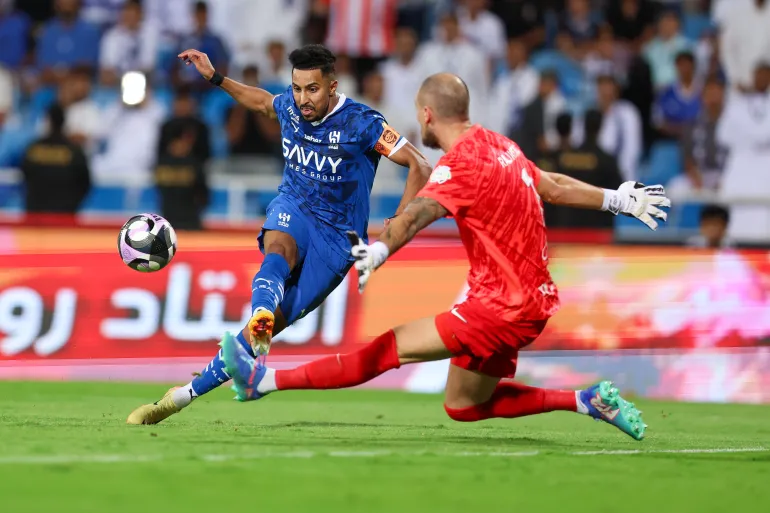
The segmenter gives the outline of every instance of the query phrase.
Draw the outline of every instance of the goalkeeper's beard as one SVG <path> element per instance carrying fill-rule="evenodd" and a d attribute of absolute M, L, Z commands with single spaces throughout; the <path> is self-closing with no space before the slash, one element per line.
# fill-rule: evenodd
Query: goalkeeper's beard
<path fill-rule="evenodd" d="M 422 144 L 426 147 L 433 149 L 440 149 L 441 147 L 437 138 L 434 132 L 426 125 L 423 130 L 422 137 Z"/>

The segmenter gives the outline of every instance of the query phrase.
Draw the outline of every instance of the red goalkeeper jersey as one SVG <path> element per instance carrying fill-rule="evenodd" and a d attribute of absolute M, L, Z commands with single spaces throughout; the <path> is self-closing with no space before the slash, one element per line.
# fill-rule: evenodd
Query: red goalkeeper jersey
<path fill-rule="evenodd" d="M 548 251 L 541 199 L 535 190 L 540 178 L 540 170 L 525 157 L 518 146 L 508 138 L 475 125 L 458 139 L 452 148 L 440 159 L 429 181 L 417 196 L 434 199 L 450 212 L 455 219 L 470 262 L 468 281 L 470 297 L 474 298 L 505 320 L 537 320 L 546 319 L 555 313 L 559 306 L 558 293 L 548 270 Z"/>

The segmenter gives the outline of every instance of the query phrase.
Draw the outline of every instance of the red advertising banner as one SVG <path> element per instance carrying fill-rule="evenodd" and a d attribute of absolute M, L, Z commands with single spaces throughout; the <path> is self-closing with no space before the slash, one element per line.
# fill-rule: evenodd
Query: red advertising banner
<path fill-rule="evenodd" d="M 208 357 L 216 351 L 216 342 L 225 331 L 238 332 L 249 318 L 250 283 L 261 258 L 255 248 L 211 246 L 219 250 L 187 249 L 181 248 L 173 263 L 159 273 L 141 274 L 123 265 L 115 251 L 77 252 L 71 247 L 63 252 L 0 254 L 0 360 L 92 359 Z M 759 346 L 770 343 L 770 255 L 766 252 L 704 252 L 673 248 L 553 245 L 551 269 L 560 292 L 563 307 L 550 322 L 545 333 L 530 349 L 592 350 L 714 348 Z M 468 265 L 463 247 L 454 242 L 441 243 L 412 243 L 375 274 L 365 294 L 360 296 L 350 276 L 324 303 L 278 337 L 271 355 L 303 355 L 344 352 L 396 325 L 444 311 L 463 298 Z M 198 248 L 206 247 L 204 236 Z"/>
<path fill-rule="evenodd" d="M 222 252 L 191 251 L 181 255 L 164 271 L 152 274 L 142 274 L 121 265 L 116 255 L 98 253 L 0 256 L 0 359 L 58 358 L 63 359 L 210 356 L 216 349 L 216 342 L 225 331 L 238 332 L 245 326 L 250 314 L 250 282 L 259 265 L 257 252 L 242 250 Z M 359 317 L 359 295 L 348 279 L 317 309 L 285 332 L 276 346 L 278 352 L 316 354 L 333 350 L 338 353 Z"/>

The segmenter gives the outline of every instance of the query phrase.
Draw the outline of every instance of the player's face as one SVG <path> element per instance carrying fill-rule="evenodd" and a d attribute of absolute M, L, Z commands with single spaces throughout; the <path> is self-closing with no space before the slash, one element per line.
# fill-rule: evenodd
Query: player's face
<path fill-rule="evenodd" d="M 292 73 L 292 86 L 295 103 L 299 107 L 302 117 L 307 121 L 311 122 L 323 119 L 328 112 L 331 100 L 336 95 L 337 81 L 332 79 L 331 76 L 324 76 L 321 70 L 316 69 L 310 70 L 302 70 L 294 69 Z"/>

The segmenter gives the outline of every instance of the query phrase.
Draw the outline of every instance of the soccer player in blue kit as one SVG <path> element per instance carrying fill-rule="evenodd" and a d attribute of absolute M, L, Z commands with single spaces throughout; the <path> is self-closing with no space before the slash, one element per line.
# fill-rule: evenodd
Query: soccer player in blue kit
<path fill-rule="evenodd" d="M 322 45 L 308 45 L 291 52 L 289 59 L 293 67 L 291 85 L 284 93 L 275 96 L 264 90 L 239 83 L 216 72 L 206 54 L 193 49 L 182 52 L 178 57 L 194 67 L 205 79 L 224 90 L 243 106 L 279 120 L 285 168 L 278 196 L 270 203 L 259 240 L 260 249 L 265 255 L 262 265 L 252 282 L 252 318 L 236 340 L 256 358 L 265 358 L 274 335 L 319 306 L 342 281 L 353 263 L 346 231 L 366 234 L 369 214 L 369 198 L 377 166 L 382 155 L 409 169 L 405 192 L 395 215 L 401 212 L 428 180 L 431 168 L 424 156 L 393 128 L 388 125 L 380 113 L 337 92 L 334 67 L 336 57 Z M 155 424 L 184 408 L 195 398 L 212 390 L 230 379 L 225 370 L 220 351 L 201 373 L 185 386 L 172 388 L 158 402 L 141 406 L 132 412 L 126 421 L 130 424 Z"/>

